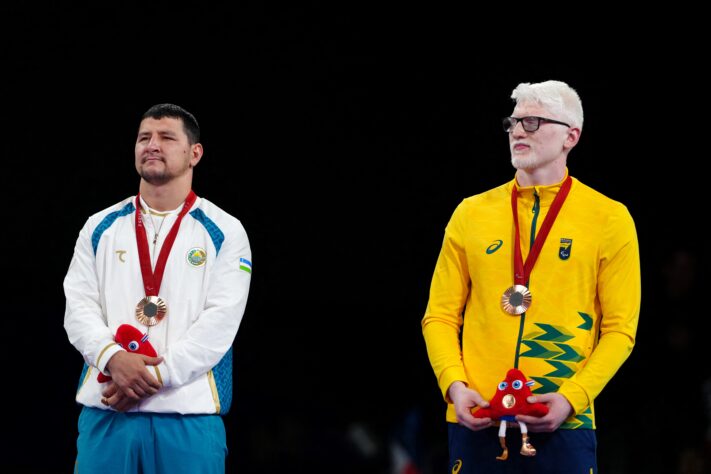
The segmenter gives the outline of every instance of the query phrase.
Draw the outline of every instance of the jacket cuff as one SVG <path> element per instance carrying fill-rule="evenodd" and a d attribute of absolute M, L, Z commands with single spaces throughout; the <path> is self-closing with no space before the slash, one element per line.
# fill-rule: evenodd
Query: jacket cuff
<path fill-rule="evenodd" d="M 100 352 L 96 362 L 96 368 L 100 371 L 105 375 L 109 376 L 110 374 L 106 368 L 107 365 L 112 356 L 118 352 L 124 350 L 123 348 L 114 342 L 109 342 Z"/>
<path fill-rule="evenodd" d="M 579 385 L 571 381 L 567 381 L 561 385 L 557 393 L 561 394 L 568 400 L 576 414 L 582 413 L 592 402 L 583 388 Z"/>
<path fill-rule="evenodd" d="M 171 379 L 169 371 L 166 365 L 165 360 L 156 366 L 146 366 L 151 374 L 159 381 L 164 388 L 167 388 L 171 386 Z"/>
<path fill-rule="evenodd" d="M 439 379 L 439 383 L 444 399 L 446 403 L 453 403 L 447 396 L 447 392 L 452 383 L 456 381 L 460 381 L 464 383 L 468 386 L 467 377 L 465 372 L 462 367 L 451 367 L 444 370 L 441 374 Z"/>

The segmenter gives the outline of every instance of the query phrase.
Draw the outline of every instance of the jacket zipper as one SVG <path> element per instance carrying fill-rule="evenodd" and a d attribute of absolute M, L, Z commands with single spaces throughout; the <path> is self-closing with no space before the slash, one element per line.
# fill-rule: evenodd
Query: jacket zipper
<path fill-rule="evenodd" d="M 533 215 L 531 227 L 529 253 L 533 246 L 534 245 L 537 220 L 540 210 L 540 198 L 534 187 L 534 202 L 532 210 Z M 526 313 L 525 312 L 520 315 L 520 324 L 515 355 L 514 368 L 518 368 L 522 338 L 525 322 Z M 530 279 L 526 282 L 526 286 L 530 288 Z"/>

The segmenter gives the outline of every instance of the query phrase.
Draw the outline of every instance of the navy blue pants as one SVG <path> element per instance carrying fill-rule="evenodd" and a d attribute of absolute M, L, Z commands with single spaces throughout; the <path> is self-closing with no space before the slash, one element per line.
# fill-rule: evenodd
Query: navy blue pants
<path fill-rule="evenodd" d="M 498 435 L 498 428 L 494 427 L 479 431 L 472 431 L 465 427 L 454 423 L 448 423 L 449 441 L 449 472 L 456 474 L 511 474 L 515 473 L 536 474 L 597 474 L 596 453 L 597 442 L 594 430 L 588 429 L 569 430 L 563 429 L 550 433 L 529 433 L 529 441 L 537 450 L 536 456 L 530 457 L 522 456 L 519 452 L 521 448 L 521 431 L 510 424 L 505 438 L 509 453 L 508 461 L 501 461 L 496 459 L 502 452 Z"/>

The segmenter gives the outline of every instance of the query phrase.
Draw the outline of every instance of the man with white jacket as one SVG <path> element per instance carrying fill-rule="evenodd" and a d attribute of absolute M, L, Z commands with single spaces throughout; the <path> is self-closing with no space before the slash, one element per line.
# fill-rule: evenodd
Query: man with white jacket
<path fill-rule="evenodd" d="M 224 472 L 226 451 L 225 429 L 221 418 L 229 409 L 232 396 L 232 345 L 246 306 L 252 268 L 250 246 L 244 229 L 238 220 L 192 191 L 193 170 L 203 155 L 198 123 L 192 114 L 173 104 L 161 104 L 151 107 L 141 118 L 135 149 L 135 165 L 141 178 L 138 194 L 91 216 L 81 230 L 64 284 L 67 303 L 64 324 L 70 341 L 84 357 L 85 365 L 76 398 L 83 407 L 79 420 L 78 452 L 75 472 L 132 473 L 175 472 Z M 116 332 L 130 324 L 141 336 L 140 340 L 120 341 Z M 158 357 L 151 357 L 139 348 L 152 347 Z M 99 383 L 98 374 L 111 380 Z"/>

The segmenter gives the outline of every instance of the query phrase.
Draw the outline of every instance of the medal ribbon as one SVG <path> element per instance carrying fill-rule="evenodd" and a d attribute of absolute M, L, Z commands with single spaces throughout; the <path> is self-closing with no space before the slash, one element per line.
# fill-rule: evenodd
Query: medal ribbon
<path fill-rule="evenodd" d="M 533 268 L 551 228 L 561 208 L 569 193 L 572 183 L 572 179 L 569 175 L 568 178 L 564 181 L 549 210 L 524 264 L 520 244 L 520 237 L 517 207 L 518 188 L 514 182 L 511 200 L 515 230 L 514 255 L 514 284 L 526 286 Z"/>
<path fill-rule="evenodd" d="M 195 193 L 191 190 L 180 212 L 176 221 L 171 228 L 162 246 L 154 271 L 151 266 L 150 255 L 147 236 L 143 221 L 140 215 L 140 192 L 136 198 L 136 216 L 135 221 L 137 245 L 140 265 L 146 296 L 158 296 L 167 260 L 177 235 L 182 220 L 195 202 L 197 197 Z"/>

